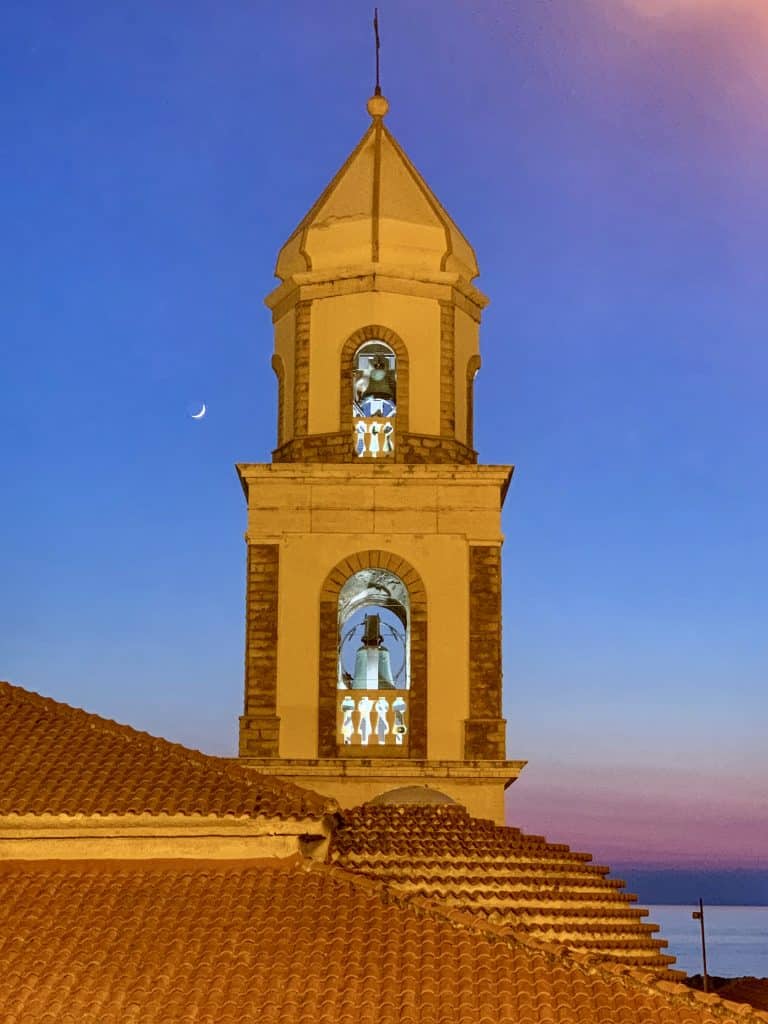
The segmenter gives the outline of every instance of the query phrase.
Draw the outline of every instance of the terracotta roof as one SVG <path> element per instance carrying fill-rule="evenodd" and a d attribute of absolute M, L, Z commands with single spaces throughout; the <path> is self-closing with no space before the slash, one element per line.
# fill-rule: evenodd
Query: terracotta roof
<path fill-rule="evenodd" d="M 114 814 L 170 814 L 293 818 L 319 818 L 335 808 L 334 802 L 311 792 L 150 735 L 0 681 L 0 815 L 17 814 L 101 815 Z"/>
<path fill-rule="evenodd" d="M 615 968 L 597 968 L 499 937 L 498 930 L 433 905 L 430 901 L 400 899 L 384 887 L 333 868 L 302 863 L 134 862 L 0 864 L 0 1018 L 4 1024 L 306 1024 L 557 1024 L 719 1024 L 766 1021 L 768 1017 L 667 982 L 655 983 Z"/>
<path fill-rule="evenodd" d="M 470 911 L 482 919 L 536 939 L 620 963 L 665 971 L 675 958 L 662 952 L 667 941 L 653 937 L 659 926 L 642 922 L 649 911 L 632 906 L 637 897 L 623 891 L 623 881 L 606 877 L 609 868 L 593 865 L 589 854 L 572 852 L 567 845 L 547 843 L 543 838 L 471 817 L 464 808 L 454 805 L 365 806 L 343 813 L 343 824 L 333 835 L 329 861 L 350 871 L 386 882 L 401 892 L 425 896 Z"/>

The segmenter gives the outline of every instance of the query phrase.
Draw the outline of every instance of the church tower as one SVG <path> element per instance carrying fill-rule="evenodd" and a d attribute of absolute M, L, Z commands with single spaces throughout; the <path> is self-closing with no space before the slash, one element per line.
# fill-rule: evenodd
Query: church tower
<path fill-rule="evenodd" d="M 240 762 L 336 798 L 342 806 L 353 806 L 401 789 L 452 797 L 478 816 L 503 821 L 503 792 L 526 762 L 507 760 L 502 713 L 500 515 L 513 468 L 478 465 L 473 443 L 473 386 L 479 363 L 479 325 L 487 299 L 472 283 L 479 272 L 474 251 L 385 125 L 388 102 L 377 94 L 367 103 L 372 122 L 353 152 L 281 249 L 275 271 L 280 283 L 265 299 L 274 323 L 274 367 L 278 389 L 277 443 L 271 464 L 237 466 L 248 504 L 245 705 L 240 724 Z"/>

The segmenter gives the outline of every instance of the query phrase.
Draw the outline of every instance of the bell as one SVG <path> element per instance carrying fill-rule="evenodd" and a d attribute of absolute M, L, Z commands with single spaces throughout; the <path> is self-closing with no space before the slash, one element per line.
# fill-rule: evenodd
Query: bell
<path fill-rule="evenodd" d="M 389 651 L 384 647 L 380 629 L 380 617 L 374 614 L 365 616 L 363 639 L 361 646 L 356 653 L 354 674 L 349 688 L 374 690 L 395 688 L 391 667 Z"/>
<path fill-rule="evenodd" d="M 349 688 L 358 690 L 375 689 L 378 678 L 378 652 L 374 649 L 361 646 L 356 653 L 354 674 Z M 368 684 L 371 677 L 375 678 L 373 685 Z"/>
<path fill-rule="evenodd" d="M 378 650 L 378 689 L 394 689 L 395 687 L 391 669 L 390 654 L 388 650 L 382 645 Z"/>
<path fill-rule="evenodd" d="M 394 402 L 394 373 L 388 368 L 386 359 L 380 355 L 370 357 L 370 368 L 368 372 L 366 387 L 362 397 L 363 401 L 372 398 L 383 399 Z"/>

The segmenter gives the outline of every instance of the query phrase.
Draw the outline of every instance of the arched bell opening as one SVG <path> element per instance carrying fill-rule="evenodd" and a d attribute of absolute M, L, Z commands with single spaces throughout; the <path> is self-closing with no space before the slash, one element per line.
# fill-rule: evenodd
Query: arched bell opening
<path fill-rule="evenodd" d="M 385 458 L 393 456 L 396 442 L 395 431 L 397 404 L 397 358 L 393 349 L 382 340 L 374 339 L 364 342 L 355 352 L 352 362 L 352 411 L 355 454 L 360 458 Z"/>
<path fill-rule="evenodd" d="M 371 324 L 358 329 L 343 342 L 340 352 L 339 424 L 341 432 L 350 439 L 349 453 L 352 458 L 398 461 L 403 450 L 402 442 L 409 432 L 409 360 L 406 345 L 392 329 L 380 324 Z"/>
<path fill-rule="evenodd" d="M 337 723 L 337 742 L 344 747 L 384 747 L 407 748 L 408 720 L 408 691 L 410 687 L 410 599 L 407 587 L 400 577 L 385 568 L 367 568 L 356 572 L 347 579 L 338 595 L 338 666 L 337 687 L 339 692 Z"/>
<path fill-rule="evenodd" d="M 373 568 L 356 572 L 346 581 L 338 596 L 338 685 L 340 689 L 410 689 L 410 599 L 406 585 L 400 577 L 385 569 Z"/>
<path fill-rule="evenodd" d="M 319 653 L 318 753 L 322 757 L 426 757 L 427 648 L 427 599 L 420 576 L 405 560 L 390 552 L 368 551 L 348 556 L 331 570 L 322 588 L 320 598 Z"/>

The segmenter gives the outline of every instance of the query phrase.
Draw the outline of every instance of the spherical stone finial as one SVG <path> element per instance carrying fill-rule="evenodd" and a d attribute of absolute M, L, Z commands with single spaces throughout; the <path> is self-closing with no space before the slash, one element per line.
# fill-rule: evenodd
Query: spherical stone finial
<path fill-rule="evenodd" d="M 367 110 L 371 117 L 376 118 L 385 116 L 389 109 L 389 104 L 386 98 L 380 94 L 375 94 L 367 101 Z"/>

